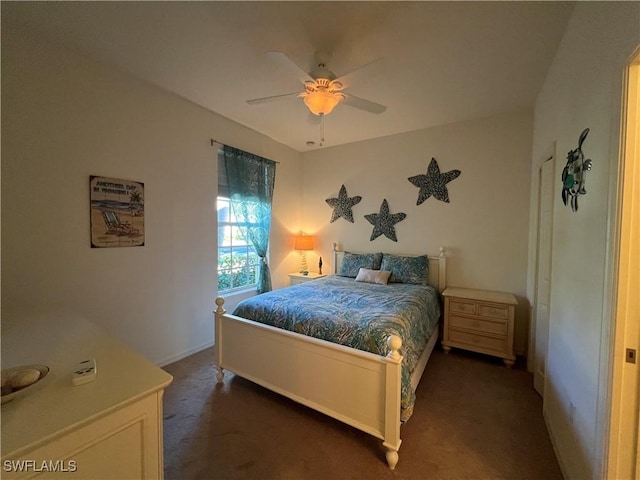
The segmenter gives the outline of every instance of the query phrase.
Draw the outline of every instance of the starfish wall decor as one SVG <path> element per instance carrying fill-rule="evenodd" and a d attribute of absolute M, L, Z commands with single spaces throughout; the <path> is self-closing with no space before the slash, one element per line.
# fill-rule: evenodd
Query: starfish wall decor
<path fill-rule="evenodd" d="M 444 173 L 440 173 L 439 167 L 435 158 L 432 158 L 427 170 L 427 174 L 413 176 L 408 179 L 411 183 L 420 189 L 416 205 L 420 205 L 432 195 L 437 199 L 444 202 L 449 203 L 449 197 L 446 184 L 458 177 L 462 172 L 459 170 L 454 170 Z"/>
<path fill-rule="evenodd" d="M 326 199 L 327 204 L 333 208 L 333 211 L 330 223 L 332 223 L 341 217 L 350 222 L 354 223 L 352 207 L 360 202 L 362 198 L 361 196 L 348 197 L 346 189 L 344 185 L 342 185 L 337 198 L 332 198 Z"/>
<path fill-rule="evenodd" d="M 405 213 L 390 214 L 388 203 L 385 198 L 382 203 L 378 214 L 371 214 L 365 215 L 366 220 L 374 226 L 370 239 L 371 242 L 381 235 L 384 235 L 392 241 L 397 242 L 397 239 L 394 225 L 407 217 Z"/>

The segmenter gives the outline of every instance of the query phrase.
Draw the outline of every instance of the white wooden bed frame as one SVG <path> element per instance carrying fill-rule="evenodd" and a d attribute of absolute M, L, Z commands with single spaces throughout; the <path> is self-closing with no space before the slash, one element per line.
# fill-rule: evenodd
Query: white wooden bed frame
<path fill-rule="evenodd" d="M 401 443 L 400 434 L 401 366 L 402 356 L 398 353 L 403 341 L 393 334 L 387 341 L 391 352 L 385 357 L 266 325 L 226 313 L 223 298 L 217 298 L 215 317 L 215 356 L 218 382 L 222 382 L 226 370 L 383 440 L 388 465 L 393 471 L 398 461 L 398 452 Z M 439 256 L 429 256 L 429 284 L 442 292 L 446 286 L 446 263 L 445 248 L 441 247 Z M 412 386 L 416 389 L 438 337 L 437 331 L 429 341 L 411 377 Z M 339 270 L 344 252 L 337 251 L 334 243 L 333 274 Z"/>

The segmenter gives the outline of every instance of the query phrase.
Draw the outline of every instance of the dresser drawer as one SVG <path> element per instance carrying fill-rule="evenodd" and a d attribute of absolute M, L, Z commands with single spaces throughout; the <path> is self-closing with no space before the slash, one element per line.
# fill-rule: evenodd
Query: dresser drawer
<path fill-rule="evenodd" d="M 483 349 L 487 349 L 499 352 L 505 352 L 507 348 L 507 343 L 506 338 L 496 338 L 450 329 L 448 333 L 450 342 L 454 342 L 468 345 L 472 349 L 475 347 Z"/>
<path fill-rule="evenodd" d="M 477 312 L 477 304 L 472 301 L 466 301 L 458 299 L 450 299 L 449 302 L 449 306 L 450 312 L 455 313 L 462 313 L 475 315 Z"/>
<path fill-rule="evenodd" d="M 471 318 L 454 315 L 449 315 L 449 326 L 455 328 L 459 328 L 471 330 L 483 333 L 490 333 L 507 336 L 508 331 L 508 326 L 507 322 L 482 320 L 477 318 Z"/>
<path fill-rule="evenodd" d="M 510 307 L 506 306 L 479 304 L 478 307 L 478 315 L 483 317 L 504 320 L 506 321 L 509 317 L 509 308 Z"/>

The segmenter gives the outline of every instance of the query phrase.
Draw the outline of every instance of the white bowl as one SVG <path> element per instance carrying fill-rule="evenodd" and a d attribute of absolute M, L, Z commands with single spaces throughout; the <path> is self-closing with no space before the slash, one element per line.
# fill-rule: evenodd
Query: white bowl
<path fill-rule="evenodd" d="M 25 392 L 30 391 L 32 387 L 46 377 L 49 372 L 49 367 L 42 365 L 23 365 L 16 367 L 2 370 L 1 374 L 2 382 L 2 390 L 1 403 L 3 404 L 12 400 Z M 8 385 L 13 377 L 32 371 L 33 370 L 39 371 L 39 375 L 37 379 L 28 385 L 18 388 L 12 388 Z M 5 395 L 5 389 L 7 392 Z"/>

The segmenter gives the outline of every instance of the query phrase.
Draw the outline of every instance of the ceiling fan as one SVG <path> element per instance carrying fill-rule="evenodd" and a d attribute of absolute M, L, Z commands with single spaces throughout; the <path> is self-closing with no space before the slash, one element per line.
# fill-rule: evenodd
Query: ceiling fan
<path fill-rule="evenodd" d="M 340 103 L 375 114 L 383 113 L 387 107 L 383 105 L 367 100 L 345 92 L 344 80 L 347 75 L 338 77 L 330 70 L 326 66 L 328 55 L 320 53 L 315 55 L 316 67 L 310 72 L 306 72 L 285 54 L 281 52 L 268 52 L 267 55 L 276 62 L 285 67 L 296 71 L 304 85 L 304 91 L 283 94 L 246 100 L 248 104 L 253 105 L 284 99 L 288 97 L 297 97 L 302 98 L 305 104 L 313 114 L 321 116 L 329 114 Z"/>

